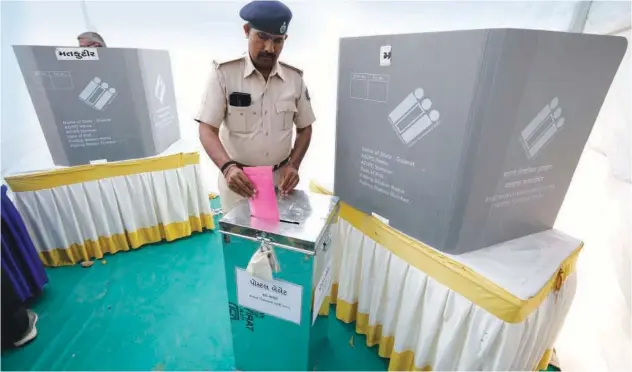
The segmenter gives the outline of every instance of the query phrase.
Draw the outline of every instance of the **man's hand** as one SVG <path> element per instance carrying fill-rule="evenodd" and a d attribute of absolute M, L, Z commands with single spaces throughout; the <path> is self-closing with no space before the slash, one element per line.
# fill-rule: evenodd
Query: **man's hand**
<path fill-rule="evenodd" d="M 231 165 L 225 172 L 225 178 L 227 182 L 229 189 L 243 197 L 249 198 L 255 195 L 256 191 L 253 185 L 247 177 L 243 170 L 237 166 Z"/>
<path fill-rule="evenodd" d="M 281 168 L 280 180 L 280 184 L 279 189 L 282 195 L 287 195 L 292 192 L 299 182 L 299 176 L 298 171 L 296 167 L 290 163 L 289 163 Z"/>

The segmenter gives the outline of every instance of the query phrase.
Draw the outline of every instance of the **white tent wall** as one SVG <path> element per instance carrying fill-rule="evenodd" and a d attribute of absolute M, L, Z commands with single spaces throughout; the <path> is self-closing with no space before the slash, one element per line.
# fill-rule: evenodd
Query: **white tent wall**
<path fill-rule="evenodd" d="M 564 366 L 570 370 L 632 370 L 631 354 L 632 342 L 630 330 L 632 325 L 631 311 L 632 209 L 631 161 L 632 157 L 632 124 L 630 108 L 632 87 L 630 48 L 629 44 L 627 52 L 604 103 L 588 143 L 585 149 L 557 222 L 557 227 L 584 240 L 586 244 L 578 263 L 579 281 L 575 300 L 557 342 L 558 354 Z M 585 33 L 610 34 L 626 37 L 630 45 L 631 2 L 592 2 L 584 29 Z"/>
<path fill-rule="evenodd" d="M 88 1 L 84 5 L 80 2 L 37 1 L 2 2 L 2 92 L 4 97 L 2 111 L 2 175 L 53 167 L 53 163 L 11 47 L 15 44 L 74 45 L 78 33 L 95 26 L 110 47 L 138 47 L 168 49 L 171 55 L 183 142 L 177 148 L 201 149 L 197 136 L 197 128 L 192 119 L 198 108 L 212 59 L 230 58 L 245 51 L 246 41 L 241 30 L 242 21 L 238 16 L 238 10 L 246 1 L 200 2 L 147 1 L 135 2 Z M 386 33 L 416 32 L 491 27 L 507 27 L 566 30 L 571 22 L 577 2 L 466 2 L 380 1 L 362 2 L 322 1 L 288 1 L 294 14 L 284 55 L 285 60 L 303 68 L 317 118 L 312 144 L 301 171 L 303 182 L 316 177 L 328 185 L 333 183 L 333 150 L 335 122 L 338 38 L 344 36 Z M 216 190 L 217 168 L 204 156 L 202 167 L 209 189 Z M 87 10 L 89 23 L 84 15 L 83 9 Z"/>
<path fill-rule="evenodd" d="M 192 119 L 198 108 L 212 59 L 222 59 L 241 54 L 247 48 L 237 11 L 246 1 L 202 2 L 149 1 L 129 2 L 88 1 L 84 6 L 79 2 L 19 2 L 2 2 L 1 17 L 1 175 L 54 167 L 53 163 L 11 47 L 15 44 L 74 45 L 78 34 L 93 27 L 104 36 L 108 46 L 168 49 L 171 55 L 182 138 L 178 148 L 201 150 L 197 135 L 197 126 Z M 578 370 L 632 368 L 623 352 L 632 349 L 630 338 L 630 224 L 632 192 L 630 186 L 631 149 L 630 92 L 630 60 L 629 51 L 604 105 L 580 164 L 557 224 L 559 228 L 586 241 L 586 248 L 579 261 L 580 280 L 576 300 L 558 341 L 559 354 L 564 366 Z M 576 23 L 576 11 L 582 4 L 576 1 L 523 2 L 464 2 L 380 1 L 362 2 L 322 0 L 312 1 L 288 2 L 294 13 L 284 54 L 284 60 L 303 68 L 317 118 L 312 144 L 301 171 L 302 180 L 317 179 L 328 185 L 333 185 L 338 39 L 343 36 L 498 27 L 567 30 Z M 630 36 L 630 2 L 593 2 L 589 7 L 584 32 Z M 202 169 L 210 191 L 216 190 L 217 169 L 204 155 Z M 84 9 L 90 18 L 86 22 Z"/>

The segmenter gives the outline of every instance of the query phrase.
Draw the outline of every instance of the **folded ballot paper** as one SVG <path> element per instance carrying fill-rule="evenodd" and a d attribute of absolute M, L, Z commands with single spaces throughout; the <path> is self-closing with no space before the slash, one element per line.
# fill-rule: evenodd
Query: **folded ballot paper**
<path fill-rule="evenodd" d="M 260 222 L 268 221 L 279 222 L 280 217 L 275 190 L 273 174 L 273 167 L 269 166 L 262 166 L 260 167 L 248 167 L 244 168 L 244 172 L 254 186 L 257 191 L 254 197 L 249 199 L 249 204 L 253 226 L 256 226 Z M 251 258 L 246 271 L 251 275 L 266 280 L 273 280 L 273 273 L 278 273 L 280 268 L 273 248 L 264 242 Z"/>
<path fill-rule="evenodd" d="M 280 217 L 275 190 L 273 172 L 273 167 L 269 166 L 262 166 L 258 167 L 245 167 L 244 172 L 254 186 L 257 191 L 254 197 L 249 199 L 249 204 L 252 217 L 269 220 L 279 221 Z"/>

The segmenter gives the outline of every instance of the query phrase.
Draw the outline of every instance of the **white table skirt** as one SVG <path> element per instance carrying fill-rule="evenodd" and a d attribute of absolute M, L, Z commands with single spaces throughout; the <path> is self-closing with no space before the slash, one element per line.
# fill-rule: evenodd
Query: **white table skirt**
<path fill-rule="evenodd" d="M 128 250 L 165 239 L 169 241 L 190 235 L 192 232 L 214 227 L 208 195 L 203 185 L 199 167 L 199 154 L 193 153 L 150 158 L 121 162 L 68 168 L 61 170 L 6 178 L 14 193 L 13 197 L 42 260 L 46 265 L 55 266 L 69 265 L 93 258 L 102 258 L 104 253 L 112 253 Z"/>
<path fill-rule="evenodd" d="M 576 285 L 576 274 L 571 274 L 558 291 L 549 293 L 545 300 L 522 322 L 512 324 L 504 321 L 401 259 L 341 219 L 336 226 L 335 256 L 337 292 L 337 315 L 341 320 L 349 322 L 355 320 L 358 333 L 367 335 L 368 346 L 379 345 L 380 356 L 391 358 L 390 370 L 534 370 L 546 351 L 552 347 L 574 297 Z"/>
<path fill-rule="evenodd" d="M 446 255 L 404 236 L 373 218 L 343 204 L 340 218 L 334 228 L 334 286 L 329 300 L 336 303 L 336 316 L 344 322 L 356 322 L 356 331 L 367 336 L 368 346 L 378 345 L 379 356 L 390 358 L 389 370 L 532 370 L 546 367 L 554 343 L 574 297 L 577 280 L 574 265 L 582 245 L 580 241 L 553 230 L 548 231 L 459 256 Z M 376 240 L 389 243 L 381 245 Z M 313 191 L 323 191 L 313 187 Z"/>

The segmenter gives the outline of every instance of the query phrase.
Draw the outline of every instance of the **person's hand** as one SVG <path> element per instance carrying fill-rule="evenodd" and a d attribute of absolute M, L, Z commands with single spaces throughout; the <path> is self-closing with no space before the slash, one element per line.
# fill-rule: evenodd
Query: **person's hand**
<path fill-rule="evenodd" d="M 233 165 L 228 168 L 225 172 L 225 178 L 227 182 L 229 189 L 243 197 L 250 198 L 256 194 L 254 186 L 247 177 L 241 168 Z"/>
<path fill-rule="evenodd" d="M 281 168 L 280 181 L 279 189 L 282 195 L 287 195 L 292 192 L 299 182 L 299 176 L 298 171 L 296 167 L 290 163 L 289 163 Z"/>

